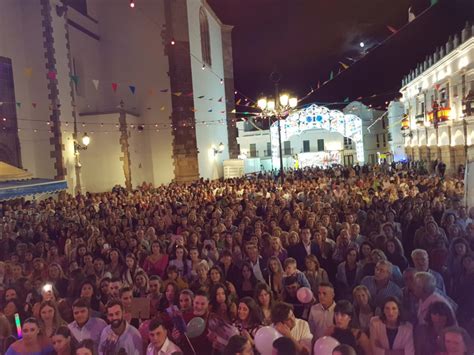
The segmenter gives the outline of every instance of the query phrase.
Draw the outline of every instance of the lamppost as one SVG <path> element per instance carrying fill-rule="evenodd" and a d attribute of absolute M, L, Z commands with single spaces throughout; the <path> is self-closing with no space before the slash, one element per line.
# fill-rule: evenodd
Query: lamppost
<path fill-rule="evenodd" d="M 74 147 L 75 164 L 76 184 L 76 193 L 82 193 L 81 177 L 81 173 L 80 152 L 82 150 L 87 150 L 87 148 L 90 143 L 90 137 L 85 132 L 82 137 L 81 142 L 82 144 L 79 143 L 77 139 L 78 135 L 77 128 L 77 123 L 75 120 L 74 125 L 73 143 Z"/>
<path fill-rule="evenodd" d="M 281 120 L 286 117 L 287 117 L 291 110 L 295 108 L 298 103 L 298 99 L 295 97 L 290 97 L 288 94 L 284 93 L 280 95 L 278 86 L 279 78 L 278 80 L 274 80 L 275 86 L 275 99 L 262 98 L 258 100 L 257 105 L 262 111 L 263 116 L 269 117 L 276 116 L 278 123 L 279 150 L 280 166 L 280 181 L 283 186 L 284 180 L 283 157 L 282 151 L 281 130 Z M 271 136 L 271 124 L 270 126 L 270 138 Z M 273 157 L 272 162 L 273 164 Z"/>

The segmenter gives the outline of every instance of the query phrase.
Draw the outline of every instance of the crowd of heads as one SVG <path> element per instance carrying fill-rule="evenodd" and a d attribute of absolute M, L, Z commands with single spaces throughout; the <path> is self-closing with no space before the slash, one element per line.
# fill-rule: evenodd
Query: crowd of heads
<path fill-rule="evenodd" d="M 417 171 L 410 165 L 384 166 L 295 170 L 287 172 L 283 186 L 271 173 L 221 181 L 197 181 L 186 185 L 172 184 L 155 187 L 145 184 L 130 192 L 118 186 L 109 192 L 74 196 L 66 194 L 38 201 L 13 201 L 0 204 L 0 347 L 0 352 L 20 348 L 49 348 L 59 354 L 94 354 L 108 347 L 115 353 L 127 350 L 112 336 L 123 333 L 140 343 L 139 353 L 145 353 L 150 345 L 158 349 L 174 344 L 184 352 L 207 353 L 210 347 L 218 353 L 251 353 L 255 350 L 255 336 L 261 327 L 274 327 L 282 336 L 273 345 L 278 354 L 311 353 L 313 344 L 323 336 L 332 336 L 341 344 L 334 350 L 335 354 L 374 353 L 379 322 L 389 329 L 406 325 L 416 354 L 443 352 L 453 354 L 456 346 L 470 355 L 474 313 L 474 210 L 465 207 L 463 182 L 457 178 Z M 196 316 L 205 320 L 206 332 L 212 333 L 211 319 L 215 318 L 233 326 L 239 332 L 223 343 L 220 336 L 203 334 L 188 341 L 177 317 L 187 324 Z M 99 331 L 81 339 L 74 330 L 87 326 Z M 307 329 L 311 336 L 306 343 L 295 334 L 297 329 Z"/>

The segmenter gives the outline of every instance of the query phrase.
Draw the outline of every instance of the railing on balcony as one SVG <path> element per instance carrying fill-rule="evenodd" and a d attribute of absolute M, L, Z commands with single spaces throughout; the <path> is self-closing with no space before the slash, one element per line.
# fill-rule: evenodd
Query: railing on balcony
<path fill-rule="evenodd" d="M 270 150 L 264 150 L 264 157 L 271 157 L 272 155 L 272 151 Z"/>
<path fill-rule="evenodd" d="M 293 150 L 294 152 L 293 148 L 283 148 L 283 155 L 293 155 Z"/>
<path fill-rule="evenodd" d="M 249 153 L 249 157 L 251 158 L 255 158 L 259 157 L 259 153 L 258 150 L 250 150 Z"/>

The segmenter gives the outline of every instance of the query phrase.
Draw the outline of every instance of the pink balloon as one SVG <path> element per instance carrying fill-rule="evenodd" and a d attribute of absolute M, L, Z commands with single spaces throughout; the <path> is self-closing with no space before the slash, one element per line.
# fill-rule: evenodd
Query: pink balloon
<path fill-rule="evenodd" d="M 297 298 L 301 303 L 306 304 L 310 303 L 312 302 L 314 297 L 313 293 L 309 288 L 305 287 L 301 287 L 297 292 Z"/>
<path fill-rule="evenodd" d="M 314 345 L 313 352 L 314 354 L 321 355 L 332 355 L 334 348 L 340 344 L 337 340 L 329 336 L 323 336 L 316 341 Z"/>
<path fill-rule="evenodd" d="M 273 341 L 281 337 L 282 335 L 278 333 L 276 329 L 270 326 L 261 327 L 257 332 L 255 336 L 255 345 L 257 349 L 261 355 L 272 355 L 273 349 Z"/>

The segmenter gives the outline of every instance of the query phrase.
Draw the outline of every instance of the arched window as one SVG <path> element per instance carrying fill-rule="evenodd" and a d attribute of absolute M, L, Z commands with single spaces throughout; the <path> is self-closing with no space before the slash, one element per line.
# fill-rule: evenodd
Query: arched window
<path fill-rule="evenodd" d="M 202 59 L 203 63 L 207 66 L 212 66 L 211 55 L 210 40 L 209 25 L 207 15 L 205 9 L 201 7 L 199 15 L 200 25 L 201 43 Z"/>

